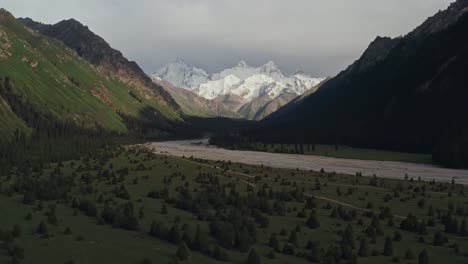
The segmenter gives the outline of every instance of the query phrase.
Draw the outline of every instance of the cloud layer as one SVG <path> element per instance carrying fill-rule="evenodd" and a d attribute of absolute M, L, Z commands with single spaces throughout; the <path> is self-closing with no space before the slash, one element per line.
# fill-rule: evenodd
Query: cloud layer
<path fill-rule="evenodd" d="M 394 37 L 405 34 L 441 9 L 445 9 L 453 0 L 319 0 L 137 0 L 67 0 L 0 0 L 0 5 L 11 11 L 17 17 L 30 17 L 41 22 L 52 23 L 72 17 L 84 23 L 131 59 L 136 61 L 148 72 L 153 72 L 162 65 L 177 58 L 182 58 L 191 63 L 215 71 L 235 64 L 242 59 L 255 66 L 270 60 L 276 61 L 279 66 L 289 72 L 300 68 L 317 76 L 334 75 L 358 58 L 365 48 L 377 35 Z"/>

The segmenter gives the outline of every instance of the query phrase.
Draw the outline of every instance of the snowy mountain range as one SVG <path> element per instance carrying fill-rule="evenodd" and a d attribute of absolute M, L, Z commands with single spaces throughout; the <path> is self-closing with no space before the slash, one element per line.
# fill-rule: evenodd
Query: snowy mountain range
<path fill-rule="evenodd" d="M 275 101 L 281 101 L 281 104 L 275 104 L 279 107 L 288 102 L 293 98 L 317 87 L 325 78 L 316 78 L 300 72 L 290 75 L 283 74 L 279 68 L 274 62 L 270 61 L 264 65 L 257 68 L 250 66 L 244 61 L 239 62 L 236 66 L 220 71 L 222 72 L 210 74 L 203 69 L 192 66 L 180 59 L 166 65 L 154 73 L 149 76 L 156 82 L 162 80 L 166 81 L 177 87 L 189 90 L 195 94 L 206 99 L 222 102 L 223 98 L 230 97 L 231 101 L 234 96 L 238 103 L 234 105 L 230 105 L 230 109 L 236 112 L 242 107 L 245 109 L 247 104 L 251 104 L 256 106 L 252 111 L 258 110 L 271 101 L 287 95 L 286 97 Z M 266 113 L 251 113 L 248 118 L 256 120 L 255 116 L 264 117 Z"/>

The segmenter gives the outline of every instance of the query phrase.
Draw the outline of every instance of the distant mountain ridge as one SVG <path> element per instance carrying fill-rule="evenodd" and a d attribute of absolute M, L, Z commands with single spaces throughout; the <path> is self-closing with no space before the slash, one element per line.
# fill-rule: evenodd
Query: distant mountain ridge
<path fill-rule="evenodd" d="M 156 81 L 160 79 L 167 81 L 175 86 L 189 90 L 206 99 L 222 102 L 229 96 L 237 96 L 236 100 L 237 104 L 232 104 L 232 100 L 228 107 L 233 111 L 239 111 L 243 106 L 243 111 L 237 113 L 245 118 L 258 120 L 270 114 L 278 108 L 276 107 L 263 107 L 270 102 L 280 97 L 283 99 L 276 100 L 276 106 L 281 106 L 289 101 L 293 98 L 311 90 L 324 80 L 324 78 L 315 78 L 300 72 L 293 75 L 285 75 L 274 62 L 270 61 L 264 65 L 257 68 L 249 66 L 245 61 L 241 61 L 233 67 L 225 69 L 218 73 L 210 74 L 203 69 L 191 66 L 184 61 L 180 59 L 166 65 L 151 75 L 152 79 Z"/>
<path fill-rule="evenodd" d="M 176 110 L 179 108 L 177 104 L 166 91 L 159 86 L 153 83 L 152 81 L 136 63 L 125 58 L 121 52 L 112 48 L 106 41 L 75 19 L 64 20 L 52 25 L 45 24 L 35 21 L 30 18 L 19 18 L 18 20 L 31 29 L 36 30 L 45 35 L 59 40 L 77 53 L 81 57 L 96 67 L 101 73 L 120 80 L 125 83 L 132 86 L 147 99 L 156 100 L 160 104 Z"/>

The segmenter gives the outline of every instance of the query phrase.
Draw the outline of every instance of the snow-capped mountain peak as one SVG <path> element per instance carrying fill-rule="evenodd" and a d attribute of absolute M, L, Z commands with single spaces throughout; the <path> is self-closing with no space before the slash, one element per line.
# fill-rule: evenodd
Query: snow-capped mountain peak
<path fill-rule="evenodd" d="M 176 60 L 171 63 L 174 64 L 178 64 L 183 65 L 187 67 L 191 67 L 185 62 L 185 60 L 181 58 L 177 58 Z"/>
<path fill-rule="evenodd" d="M 236 76 L 231 74 L 223 78 L 216 80 L 212 80 L 202 84 L 197 88 L 196 87 L 193 91 L 198 94 L 198 95 L 210 100 L 215 98 L 221 95 L 229 94 L 231 92 L 231 88 L 243 81 Z"/>
<path fill-rule="evenodd" d="M 294 74 L 295 75 L 299 75 L 306 76 L 305 72 L 301 69 L 299 68 L 297 68 Z"/>
<path fill-rule="evenodd" d="M 281 80 L 281 79 L 285 78 L 278 66 L 272 61 L 269 61 L 264 65 L 259 68 L 259 73 L 262 74 L 266 75 L 273 78 L 277 80 Z"/>
<path fill-rule="evenodd" d="M 183 59 L 178 59 L 164 66 L 150 76 L 153 78 L 158 77 L 169 82 L 173 85 L 177 87 L 188 89 L 192 89 L 192 87 L 196 87 L 203 83 L 207 82 L 209 79 L 209 74 L 203 69 L 188 65 Z"/>
<path fill-rule="evenodd" d="M 287 76 L 282 73 L 280 69 L 273 61 L 269 61 L 265 64 L 257 68 L 249 66 L 246 62 L 242 60 L 235 66 L 210 75 L 202 69 L 190 66 L 184 60 L 178 60 L 163 67 L 151 76 L 154 78 L 157 77 L 170 82 L 175 86 L 191 90 L 200 96 L 210 100 L 220 96 L 232 94 L 237 95 L 249 102 L 259 97 L 267 96 L 273 99 L 285 93 L 291 93 L 300 95 L 319 84 L 325 78 L 314 78 L 298 71 L 295 75 Z"/>
<path fill-rule="evenodd" d="M 269 61 L 261 67 L 261 69 L 268 70 L 272 71 L 279 70 L 279 69 L 275 62 L 273 61 Z"/>
<path fill-rule="evenodd" d="M 241 60 L 237 65 L 236 67 L 241 68 L 245 68 L 250 67 L 244 60 Z"/>

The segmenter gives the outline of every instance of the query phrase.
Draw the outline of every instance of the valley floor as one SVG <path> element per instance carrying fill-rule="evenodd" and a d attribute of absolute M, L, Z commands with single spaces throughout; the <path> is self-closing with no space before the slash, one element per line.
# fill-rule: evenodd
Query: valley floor
<path fill-rule="evenodd" d="M 204 145 L 193 145 L 195 141 L 149 143 L 163 155 L 155 154 L 147 149 L 139 147 L 100 151 L 80 159 L 44 165 L 33 170 L 21 169 L 0 177 L 0 263 L 48 263 L 52 264 L 107 263 L 119 264 L 184 263 L 278 263 L 359 263 L 363 264 L 384 263 L 420 263 L 421 258 L 430 258 L 430 264 L 447 263 L 465 263 L 468 258 L 467 195 L 468 187 L 460 184 L 389 179 L 303 170 L 274 168 L 231 162 L 212 161 L 193 158 L 204 153 L 212 159 L 232 159 L 234 154 L 228 151 Z M 288 156 L 290 160 L 318 157 L 248 152 L 234 152 L 243 163 L 266 162 L 276 167 L 285 165 Z M 413 165 L 435 174 L 445 172 L 438 168 L 424 165 Z M 392 163 L 382 163 L 385 171 L 392 171 Z M 349 168 L 358 160 L 349 161 Z"/>
<path fill-rule="evenodd" d="M 254 165 L 262 165 L 270 167 L 320 171 L 322 169 L 328 172 L 334 172 L 348 174 L 352 174 L 361 173 L 366 176 L 376 175 L 380 177 L 399 179 L 403 179 L 407 174 L 409 178 L 420 178 L 426 181 L 438 181 L 451 182 L 453 177 L 457 183 L 468 185 L 468 170 L 461 170 L 441 168 L 430 164 L 420 164 L 403 162 L 348 159 L 308 155 L 286 154 L 250 151 L 228 150 L 208 145 L 208 139 L 203 140 L 186 140 L 148 143 L 144 145 L 154 150 L 155 153 L 164 154 L 168 154 L 180 157 L 192 157 L 213 160 L 222 160 L 242 163 Z"/>

